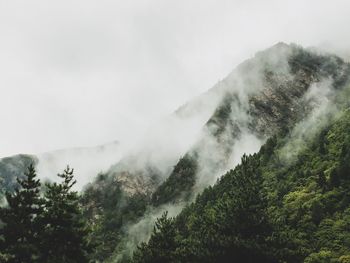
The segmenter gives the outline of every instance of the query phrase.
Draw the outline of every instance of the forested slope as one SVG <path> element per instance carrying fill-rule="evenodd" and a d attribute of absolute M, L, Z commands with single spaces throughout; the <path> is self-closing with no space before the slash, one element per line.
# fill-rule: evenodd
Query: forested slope
<path fill-rule="evenodd" d="M 282 133 L 269 139 L 257 154 L 243 157 L 241 164 L 220 178 L 214 186 L 206 188 L 197 198 L 195 202 L 189 205 L 175 218 L 167 218 L 166 214 L 158 220 L 150 241 L 141 245 L 134 255 L 134 262 L 350 262 L 350 110 L 346 102 L 349 97 L 343 94 L 343 104 L 339 102 L 344 109 L 337 113 L 331 114 L 313 135 L 304 134 L 303 144 L 295 156 L 286 156 L 285 150 L 288 144 L 296 142 L 292 132 Z"/>
<path fill-rule="evenodd" d="M 161 215 L 162 211 L 179 210 L 205 189 L 194 205 L 188 207 L 174 220 L 175 232 L 169 234 L 175 237 L 173 251 L 163 252 L 177 262 L 222 261 L 227 255 L 225 251 L 234 251 L 233 243 L 238 242 L 237 251 L 244 251 L 240 242 L 248 242 L 247 246 L 262 246 L 260 251 L 268 251 L 271 244 L 265 242 L 264 234 L 258 232 L 259 228 L 247 230 L 254 223 L 244 222 L 247 218 L 253 220 L 262 220 L 254 211 L 245 215 L 242 209 L 250 206 L 249 199 L 258 198 L 253 206 L 260 211 L 270 211 L 273 203 L 267 203 L 263 209 L 259 205 L 265 202 L 278 202 L 270 198 L 291 192 L 296 191 L 290 184 L 300 184 L 289 172 L 297 170 L 301 173 L 316 173 L 312 167 L 304 170 L 292 166 L 308 151 L 304 148 L 306 139 L 311 140 L 324 126 L 309 121 L 317 117 L 334 119 L 335 112 L 346 109 L 349 96 L 345 87 L 349 73 L 349 65 L 339 58 L 331 55 L 321 54 L 293 45 L 278 44 L 243 63 L 215 88 L 221 88 L 226 95 L 203 128 L 203 132 L 196 142 L 175 165 L 167 179 L 161 181 L 156 173 L 140 173 L 140 186 L 129 180 L 139 190 L 131 194 L 125 191 L 125 186 L 119 181 L 120 175 L 114 177 L 109 174 L 103 175 L 87 188 L 84 194 L 84 207 L 93 229 L 91 240 L 99 244 L 94 253 L 93 259 L 120 262 L 128 261 L 139 242 L 147 239 L 152 228 L 154 218 Z M 205 188 L 215 182 L 229 167 L 234 168 L 235 163 L 232 158 L 248 148 L 240 147 L 242 141 L 251 140 L 259 146 L 266 138 L 270 138 L 257 156 L 244 158 L 243 164 L 237 168 L 245 170 L 239 175 L 224 176 L 223 178 L 234 177 L 235 184 L 218 183 L 214 188 Z M 241 221 L 248 224 L 241 232 L 249 231 L 253 236 L 246 240 L 241 238 L 235 241 L 230 240 L 238 237 L 228 227 L 218 219 L 228 217 L 227 221 L 233 223 L 237 211 L 242 211 Z M 290 260 L 286 257 L 296 252 L 287 252 L 280 257 L 259 254 L 260 249 L 256 248 L 257 258 L 269 260 Z M 288 238 L 273 235 L 274 241 L 268 232 L 266 238 L 276 245 L 276 251 L 282 253 L 281 249 L 288 246 L 279 239 Z M 246 185 L 247 189 L 238 189 L 250 174 L 258 175 L 259 184 L 252 186 Z M 141 254 L 140 258 L 148 259 L 149 253 L 160 256 L 162 250 L 159 246 L 152 251 L 152 238 L 149 247 Z M 214 205 L 221 199 L 221 195 L 229 198 L 224 206 L 209 207 L 209 215 L 204 208 L 209 204 Z M 267 229 L 273 229 L 271 219 L 264 215 L 263 222 Z M 230 202 L 243 202 L 238 210 L 234 207 L 228 206 Z M 228 241 L 216 230 L 221 231 L 230 237 Z M 250 248 L 244 255 L 255 256 Z M 310 135 L 304 134 L 297 130 L 310 130 Z M 154 174 L 154 178 L 148 176 L 143 182 L 144 174 Z M 151 255 L 149 262 L 158 261 Z M 265 192 L 260 194 L 257 190 L 262 187 Z M 316 156 L 319 152 L 313 152 L 313 148 L 308 150 Z M 255 242 L 255 235 L 259 235 L 259 242 Z M 222 255 L 208 255 L 214 251 Z M 161 257 L 159 262 L 166 262 L 166 258 Z M 150 188 L 145 187 L 149 182 L 153 182 Z M 298 261 L 307 253 L 302 254 L 298 256 Z M 209 230 L 208 240 L 202 237 L 206 235 Z M 142 191 L 151 188 L 155 191 Z M 215 225 L 220 229 L 211 229 Z M 248 191 L 250 186 L 255 190 Z"/>
<path fill-rule="evenodd" d="M 336 56 L 314 52 L 297 46 L 280 43 L 242 63 L 205 95 L 205 100 L 199 96 L 195 103 L 180 109 L 176 114 L 185 118 L 186 123 L 196 120 L 196 110 L 206 112 L 195 125 L 197 133 L 181 131 L 186 125 L 178 119 L 164 131 L 177 135 L 167 153 L 167 140 L 151 140 L 152 147 L 125 156 L 108 170 L 101 173 L 79 193 L 74 193 L 74 209 L 84 223 L 84 233 L 81 237 L 81 244 L 89 244 L 83 249 L 84 261 L 97 262 L 315 262 L 350 262 L 350 173 L 350 87 L 348 83 L 350 72 L 350 65 Z M 18 185 L 15 178 L 24 179 L 22 172 L 32 162 L 37 163 L 36 157 L 22 155 L 13 157 L 0 160 L 0 198 L 7 189 L 7 197 L 20 195 L 24 189 L 14 190 Z M 46 205 L 45 211 L 50 208 L 50 197 L 46 196 L 51 183 L 36 186 L 35 192 Z M 12 259 L 17 248 L 15 242 L 3 256 Z M 194 136 L 179 148 L 181 136 L 190 133 Z M 32 224 L 41 218 L 35 211 L 30 214 Z M 8 204 L 4 203 L 0 210 L 6 211 Z M 13 211 L 20 214 L 21 209 L 10 207 Z M 205 107 L 212 97 L 212 102 L 206 111 Z M 160 131 L 148 135 L 156 137 Z M 45 253 L 39 243 L 40 254 Z"/>

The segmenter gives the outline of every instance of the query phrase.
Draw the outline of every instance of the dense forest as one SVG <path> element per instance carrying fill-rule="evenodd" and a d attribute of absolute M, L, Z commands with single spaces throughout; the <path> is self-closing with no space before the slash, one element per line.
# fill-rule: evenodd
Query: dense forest
<path fill-rule="evenodd" d="M 276 136 L 268 140 L 257 154 L 242 157 L 242 163 L 222 177 L 213 187 L 209 187 L 197 197 L 195 202 L 189 205 L 175 218 L 168 218 L 166 212 L 157 222 L 149 242 L 141 245 L 134 255 L 134 262 L 350 262 L 350 136 L 350 110 L 346 110 L 325 127 L 312 140 L 307 141 L 295 160 L 288 162 L 284 161 L 279 152 L 288 140 L 288 136 Z"/>

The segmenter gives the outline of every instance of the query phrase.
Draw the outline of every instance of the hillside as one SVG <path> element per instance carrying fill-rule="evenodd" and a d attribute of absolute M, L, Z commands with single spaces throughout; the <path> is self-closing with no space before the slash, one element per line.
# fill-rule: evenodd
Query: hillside
<path fill-rule="evenodd" d="M 304 131 L 302 141 L 297 142 L 295 130 L 271 137 L 256 154 L 243 156 L 240 164 L 220 178 L 214 186 L 206 188 L 193 203 L 185 207 L 179 215 L 173 218 L 168 218 L 166 213 L 159 219 L 148 243 L 143 243 L 134 255 L 134 262 L 350 262 L 350 197 L 349 193 L 350 181 L 350 111 L 349 96 L 350 86 L 345 93 L 341 93 L 337 106 L 343 109 L 335 113 L 328 110 L 326 115 L 311 123 L 318 128 L 314 134 Z M 285 149 L 292 145 L 294 150 L 294 156 L 286 155 Z M 299 142 L 303 144 L 300 148 L 296 147 Z"/>
<path fill-rule="evenodd" d="M 186 183 L 186 187 L 180 187 L 171 191 L 181 191 L 176 195 L 180 196 L 183 192 L 188 191 L 195 187 L 196 193 L 206 186 L 211 184 L 227 169 L 231 166 L 237 164 L 240 157 L 243 153 L 251 153 L 257 151 L 264 141 L 270 136 L 283 130 L 287 130 L 304 118 L 324 99 L 332 95 L 327 89 L 340 89 L 344 84 L 349 73 L 349 66 L 337 57 L 319 55 L 305 50 L 296 46 L 290 46 L 280 43 L 265 51 L 257 54 L 254 58 L 243 63 L 222 82 L 225 89 L 225 95 L 223 100 L 204 128 L 204 135 L 185 157 L 192 156 L 199 165 L 198 172 L 191 175 L 197 177 L 197 182 L 191 185 Z M 153 195 L 157 204 L 168 202 L 169 191 L 163 194 L 161 188 L 167 188 L 167 182 Z M 247 139 L 253 141 L 253 145 L 243 145 L 239 143 Z M 178 177 L 181 172 L 173 172 L 167 180 L 171 181 L 173 176 Z M 171 183 L 171 188 L 175 185 Z M 326 82 L 331 79 L 330 83 Z"/>
<path fill-rule="evenodd" d="M 278 43 L 238 65 L 230 74 L 205 93 L 195 98 L 145 131 L 140 132 L 140 136 L 122 144 L 114 143 L 96 147 L 61 150 L 37 155 L 21 155 L 0 159 L 0 198 L 9 190 L 8 197 L 20 195 L 16 178 L 20 178 L 23 186 L 33 186 L 37 201 L 45 204 L 42 214 L 46 221 L 31 213 L 28 218 L 48 228 L 53 227 L 50 220 L 63 219 L 51 217 L 51 212 L 56 215 L 54 203 L 72 205 L 75 215 L 67 220 L 79 219 L 71 230 L 76 230 L 81 242 L 81 253 L 92 262 L 310 262 L 350 262 L 349 190 L 350 132 L 350 65 L 337 56 L 308 49 L 292 44 Z M 66 177 L 62 184 L 40 184 L 33 181 L 32 185 L 23 183 L 26 177 L 22 172 L 33 162 L 42 182 Z M 47 253 L 39 243 L 52 234 L 38 227 L 39 246 L 29 248 L 36 250 L 38 258 Z M 67 164 L 74 168 L 78 185 L 73 180 L 73 172 L 68 169 L 59 178 L 53 179 Z M 16 245 L 0 257 L 12 258 Z M 0 207 L 0 216 L 6 215 L 6 208 Z M 57 200 L 55 194 L 65 191 Z M 36 174 L 33 166 L 30 174 Z M 0 237 L 0 246 L 5 246 Z M 65 213 L 64 208 L 56 211 Z M 73 201 L 65 200 L 69 196 Z"/>
<path fill-rule="evenodd" d="M 125 159 L 108 172 L 100 175 L 96 181 L 87 188 L 83 200 L 91 223 L 96 230 L 90 239 L 105 245 L 96 249 L 93 258 L 104 261 L 108 258 L 112 261 L 123 262 L 128 260 L 139 243 L 148 239 L 152 231 L 155 218 L 160 217 L 165 210 L 173 217 L 187 204 L 195 200 L 196 195 L 211 185 L 227 171 L 239 164 L 242 155 L 255 153 L 271 137 L 277 135 L 280 141 L 289 133 L 299 133 L 294 127 L 303 127 L 307 130 L 314 131 L 308 121 L 318 116 L 324 116 L 325 105 L 339 103 L 334 101 L 346 85 L 349 74 L 349 65 L 336 56 L 317 53 L 297 46 L 280 43 L 267 50 L 257 53 L 255 57 L 244 62 L 231 72 L 228 77 L 218 83 L 210 92 L 220 95 L 221 99 L 212 114 L 202 126 L 195 140 L 170 171 L 158 166 L 156 162 L 140 162 L 137 155 Z M 296 152 L 298 148 L 292 149 L 283 148 L 287 152 Z M 109 242 L 103 243 L 107 235 Z M 299 135 L 298 139 L 302 140 L 304 135 Z M 214 198 L 207 202 L 216 202 Z M 135 170 L 133 164 L 139 167 Z"/>

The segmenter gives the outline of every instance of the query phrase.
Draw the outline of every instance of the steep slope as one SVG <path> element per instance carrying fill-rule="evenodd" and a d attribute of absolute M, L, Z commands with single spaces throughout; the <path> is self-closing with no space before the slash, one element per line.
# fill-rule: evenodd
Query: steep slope
<path fill-rule="evenodd" d="M 159 123 L 154 125 L 138 140 L 127 142 L 128 150 L 115 144 L 98 147 L 57 151 L 36 156 L 20 155 L 0 160 L 0 190 L 12 190 L 16 185 L 15 177 L 20 176 L 28 164 L 34 162 L 42 175 L 56 175 L 67 163 L 76 168 L 77 181 L 84 185 L 92 175 L 99 173 L 93 182 L 86 185 L 82 194 L 81 206 L 92 230 L 89 241 L 93 248 L 89 259 L 98 262 L 127 262 L 139 243 L 148 240 L 152 232 L 155 219 L 168 210 L 171 217 L 181 214 L 173 219 L 161 217 L 157 223 L 152 238 L 135 255 L 135 261 L 148 262 L 170 262 L 178 260 L 186 262 L 203 262 L 224 261 L 228 255 L 244 262 L 302 261 L 317 262 L 324 258 L 341 261 L 348 260 L 348 251 L 343 243 L 348 244 L 347 226 L 348 194 L 348 112 L 350 66 L 338 57 L 304 49 L 295 45 L 279 43 L 242 63 L 208 92 L 196 98 Z M 327 236 L 332 230 L 337 234 L 335 238 Z M 241 155 L 258 152 L 263 145 L 259 153 L 249 157 Z M 319 231 L 320 224 L 325 226 Z"/>
<path fill-rule="evenodd" d="M 189 168 L 179 163 L 165 183 L 157 189 L 153 196 L 154 205 L 159 205 L 173 200 L 176 195 L 180 201 L 182 196 L 188 196 L 192 192 L 198 192 L 206 186 L 214 183 L 218 176 L 224 172 L 227 168 L 237 164 L 241 154 L 255 152 L 268 137 L 283 130 L 287 130 L 310 113 L 313 109 L 321 104 L 322 100 L 332 96 L 333 92 L 343 87 L 349 75 L 349 65 L 345 63 L 338 57 L 327 55 L 321 55 L 303 49 L 297 46 L 280 43 L 265 51 L 258 53 L 254 58 L 243 63 L 235 70 L 221 83 L 220 88 L 224 89 L 226 94 L 222 102 L 204 128 L 202 137 L 185 156 L 191 164 Z M 244 140 L 252 140 L 254 145 L 241 145 Z M 191 168 L 193 173 L 182 176 L 183 172 Z M 182 179 L 189 183 L 181 183 Z"/>
<path fill-rule="evenodd" d="M 185 154 L 192 145 L 197 141 L 203 127 L 215 110 L 222 99 L 224 94 L 221 89 L 213 88 L 207 92 L 191 100 L 169 116 L 167 116 L 158 122 L 152 125 L 138 140 L 131 142 L 132 146 L 119 162 L 117 162 L 103 173 L 117 180 L 125 182 L 125 190 L 130 193 L 140 191 L 144 188 L 148 189 L 150 193 L 154 191 L 158 185 L 168 177 L 174 166 L 181 156 Z M 159 183 L 153 184 L 154 178 Z M 151 184 L 154 188 L 150 188 Z"/>
<path fill-rule="evenodd" d="M 140 136 L 122 144 L 115 142 L 92 147 L 65 149 L 38 154 L 25 155 L 28 160 L 28 164 L 32 162 L 36 164 L 38 172 L 42 179 L 46 179 L 55 180 L 57 173 L 62 171 L 67 164 L 75 169 L 78 183 L 76 189 L 81 190 L 83 186 L 92 181 L 98 173 L 103 172 L 112 177 L 119 177 L 118 181 L 125 182 L 125 189 L 131 193 L 147 187 L 150 191 L 154 191 L 157 184 L 152 187 L 152 182 L 148 181 L 156 172 L 158 176 L 158 182 L 162 181 L 169 173 L 171 168 L 179 158 L 195 141 L 201 128 L 212 114 L 223 95 L 215 90 L 211 90 L 206 93 L 198 97 L 193 99 L 186 104 L 182 106 L 173 114 L 164 118 L 151 126 L 147 131 L 143 132 Z M 17 176 L 23 174 L 25 167 L 21 166 L 21 158 L 14 156 L 5 158 L 7 160 L 11 159 L 12 166 L 11 171 L 5 170 L 0 174 L 0 178 L 6 178 L 7 181 L 16 181 Z M 12 190 L 12 188 L 7 188 L 5 181 L 0 187 L 2 189 Z M 4 159 L 0 159 L 0 165 Z M 5 160 L 4 165 L 9 162 Z M 151 175 L 148 171 L 152 171 Z"/>
<path fill-rule="evenodd" d="M 243 153 L 256 153 L 267 139 L 277 133 L 284 134 L 293 129 L 295 125 L 321 112 L 323 105 L 342 90 L 349 76 L 349 65 L 337 57 L 326 54 L 319 54 L 294 45 L 280 43 L 267 50 L 257 53 L 255 57 L 242 63 L 228 76 L 207 93 L 215 96 L 211 115 L 206 114 L 207 118 L 200 127 L 196 126 L 198 132 L 186 144 L 189 148 L 183 147 L 181 156 L 179 151 L 167 159 L 165 147 L 174 143 L 170 140 L 160 140 L 164 145 L 148 151 L 125 158 L 106 173 L 101 181 L 88 187 L 86 193 L 110 191 L 112 183 L 116 193 L 123 192 L 123 198 L 108 201 L 114 209 L 103 207 L 103 202 L 98 203 L 87 195 L 86 201 L 90 211 L 97 212 L 91 214 L 91 222 L 98 230 L 98 235 L 93 235 L 91 240 L 102 240 L 105 235 L 116 237 L 108 244 L 109 249 L 104 253 L 97 249 L 94 254 L 101 256 L 98 260 L 104 260 L 111 256 L 112 261 L 122 261 L 128 258 L 139 242 L 147 239 L 153 227 L 154 219 L 166 210 L 178 213 L 185 204 L 189 202 L 206 187 L 213 184 L 225 172 L 239 163 Z M 133 214 L 126 220 L 115 220 L 111 213 L 121 214 L 123 210 Z M 142 199 L 142 210 L 138 209 L 134 202 L 134 197 Z M 135 190 L 125 188 L 125 183 Z M 120 175 L 125 180 L 121 184 Z M 113 225 L 117 227 L 105 227 Z"/>
<path fill-rule="evenodd" d="M 148 243 L 143 243 L 134 255 L 134 262 L 344 262 L 349 262 L 350 258 L 350 165 L 350 86 L 335 96 L 323 114 L 308 120 L 315 129 L 302 131 L 302 140 L 296 135 L 300 133 L 300 126 L 295 126 L 288 133 L 284 132 L 269 139 L 257 154 L 243 157 L 241 164 L 221 177 L 213 187 L 208 187 L 197 197 L 195 202 L 187 206 L 176 218 L 167 218 L 166 213 L 158 220 Z M 286 150 L 293 146 L 292 157 Z M 335 111 L 333 105 L 337 106 Z"/>

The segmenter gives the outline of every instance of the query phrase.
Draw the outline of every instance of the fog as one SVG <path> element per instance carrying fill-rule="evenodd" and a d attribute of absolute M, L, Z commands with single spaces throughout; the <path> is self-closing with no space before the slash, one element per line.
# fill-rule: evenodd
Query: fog
<path fill-rule="evenodd" d="M 168 211 L 170 216 L 176 216 L 184 206 L 195 199 L 196 195 L 206 187 L 215 183 L 219 177 L 235 167 L 241 160 L 243 154 L 251 154 L 257 152 L 268 136 L 260 133 L 250 127 L 253 117 L 249 113 L 251 108 L 250 99 L 256 95 L 261 96 L 269 87 L 265 80 L 267 69 L 287 78 L 292 78 L 288 64 L 288 59 L 291 52 L 291 47 L 284 44 L 280 44 L 262 52 L 258 53 L 253 59 L 244 61 L 224 79 L 218 83 L 208 92 L 199 97 L 197 101 L 192 101 L 172 117 L 178 120 L 184 130 L 180 134 L 178 139 L 185 138 L 193 140 L 185 140 L 187 144 L 186 151 L 196 163 L 195 182 L 191 190 L 191 197 L 187 200 L 173 200 L 169 203 L 158 207 L 149 206 L 148 211 L 135 223 L 125 226 L 126 235 L 124 239 L 116 249 L 117 253 L 112 259 L 116 262 L 121 262 L 124 256 L 130 256 L 140 242 L 147 241 L 151 234 L 155 220 L 161 216 L 163 212 Z M 165 152 L 161 151 L 159 162 L 154 162 L 157 166 L 167 164 L 172 169 L 180 157 L 179 151 L 177 157 L 172 150 L 172 145 L 178 141 L 174 139 L 178 130 L 169 128 L 165 133 L 168 141 L 162 139 L 162 130 L 156 134 L 154 141 L 163 143 L 170 148 L 165 147 Z M 203 114 L 188 109 L 198 109 L 200 104 L 209 105 L 208 98 L 215 100 L 210 103 L 217 108 L 207 107 L 208 114 Z M 190 128 L 183 124 L 183 119 L 188 119 L 193 124 L 198 124 Z M 156 147 L 152 149 L 147 148 L 149 157 L 160 148 L 156 143 Z M 222 107 L 225 109 L 224 118 L 217 114 L 217 109 Z M 306 97 L 310 101 L 318 91 L 310 91 Z M 173 155 L 173 164 L 163 161 Z M 189 136 L 189 130 L 197 130 L 195 136 Z M 167 127 L 173 127 L 168 123 L 162 123 Z M 163 172 L 168 176 L 171 170 L 167 174 L 165 170 Z M 136 166 L 134 161 L 131 166 Z M 148 138 L 153 136 L 145 136 Z"/>
<path fill-rule="evenodd" d="M 333 79 L 326 78 L 312 85 L 306 94 L 304 95 L 303 100 L 307 101 L 312 108 L 311 112 L 301 121 L 295 125 L 287 141 L 280 151 L 279 154 L 280 159 L 286 164 L 291 164 L 298 160 L 298 156 L 300 152 L 308 147 L 308 144 L 319 132 L 323 128 L 335 118 L 339 112 L 338 104 L 335 100 L 336 96 L 336 92 L 333 88 Z"/>
<path fill-rule="evenodd" d="M 124 142 L 132 141 L 151 126 L 157 123 L 191 98 L 207 90 L 224 77 L 239 63 L 256 52 L 280 41 L 296 42 L 305 46 L 317 46 L 347 56 L 346 48 L 350 43 L 348 31 L 350 2 L 345 0 L 325 1 L 301 1 L 259 1 L 255 0 L 243 1 L 163 1 L 159 0 L 119 1 L 104 0 L 100 1 L 48 1 L 0 0 L 0 89 L 3 100 L 0 104 L 0 118 L 3 126 L 0 132 L 0 157 L 21 153 L 38 153 L 64 148 L 93 146 L 116 140 Z"/>
<path fill-rule="evenodd" d="M 164 181 L 180 158 L 194 149 L 198 155 L 198 169 L 192 197 L 209 185 L 213 185 L 218 178 L 239 163 L 242 155 L 257 152 L 268 136 L 259 136 L 250 129 L 249 98 L 263 90 L 261 68 L 266 67 L 264 55 L 258 54 L 254 64 L 244 63 L 232 72 L 239 63 L 254 56 L 257 51 L 263 50 L 281 41 L 333 52 L 349 60 L 350 37 L 348 33 L 350 2 L 346 0 L 266 0 L 200 0 L 187 1 L 137 0 L 124 1 L 100 0 L 49 1 L 45 0 L 0 0 L 0 88 L 2 99 L 0 106 L 0 157 L 21 153 L 36 154 L 39 159 L 37 169 L 40 176 L 51 180 L 68 165 L 74 168 L 78 191 L 101 171 L 108 172 L 126 169 L 136 178 L 138 170 L 146 170 L 150 164 L 158 170 Z M 283 160 L 292 162 L 308 136 L 313 136 L 327 121 L 327 114 L 335 115 L 337 110 L 332 103 L 332 79 L 325 79 L 310 88 L 303 98 L 313 109 L 309 115 L 294 127 L 290 139 L 280 153 Z M 123 253 L 112 257 L 117 262 L 123 254 L 130 255 L 137 245 L 149 238 L 155 219 L 167 210 L 170 216 L 176 216 L 186 204 L 180 202 L 159 207 L 149 207 L 145 215 L 136 222 L 123 226 L 124 238 L 116 250 Z M 218 126 L 205 124 L 226 96 L 237 96 L 231 102 L 231 113 L 220 136 L 213 135 Z M 282 48 L 280 53 L 268 57 L 270 69 L 288 79 L 289 71 L 286 54 Z"/>
<path fill-rule="evenodd" d="M 74 176 L 77 182 L 74 186 L 74 190 L 81 190 L 84 186 L 90 182 L 100 173 L 109 169 L 112 164 L 120 160 L 127 150 L 125 146 L 117 142 L 107 144 L 88 148 L 77 148 L 58 150 L 37 155 L 39 161 L 36 168 L 40 178 L 51 181 L 61 181 L 61 178 L 56 175 L 61 174 L 66 167 L 69 166 L 74 169 Z"/>

